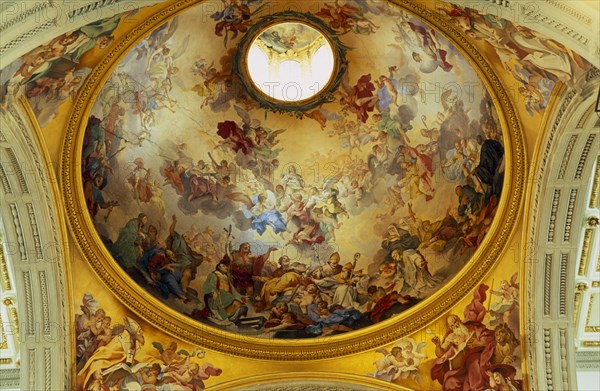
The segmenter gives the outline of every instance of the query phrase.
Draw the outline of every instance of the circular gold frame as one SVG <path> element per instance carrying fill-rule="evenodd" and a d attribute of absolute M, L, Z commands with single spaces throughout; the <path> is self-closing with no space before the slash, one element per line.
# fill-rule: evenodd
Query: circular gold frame
<path fill-rule="evenodd" d="M 251 98 L 258 102 L 264 108 L 276 112 L 296 112 L 300 114 L 333 100 L 333 94 L 340 84 L 347 67 L 345 55 L 348 50 L 335 35 L 333 31 L 319 19 L 311 15 L 292 11 L 285 11 L 266 16 L 252 26 L 240 41 L 237 52 L 234 58 L 232 68 L 242 86 Z M 305 99 L 293 101 L 285 101 L 274 98 L 260 90 L 253 81 L 247 66 L 248 54 L 253 42 L 266 30 L 281 23 L 296 23 L 303 24 L 318 31 L 328 42 L 334 56 L 334 64 L 331 76 L 325 86 L 314 95 Z"/>
<path fill-rule="evenodd" d="M 101 62 L 95 67 L 80 90 L 69 120 L 63 145 L 60 169 L 60 183 L 69 225 L 82 255 L 105 285 L 129 308 L 152 325 L 176 337 L 220 352 L 249 358 L 292 361 L 331 358 L 360 352 L 384 345 L 415 332 L 445 314 L 471 291 L 494 266 L 502 254 L 520 216 L 524 195 L 526 164 L 525 146 L 520 124 L 509 95 L 489 64 L 471 43 L 440 15 L 409 1 L 391 1 L 443 33 L 469 61 L 478 73 L 494 102 L 503 131 L 506 165 L 503 192 L 496 217 L 486 238 L 471 259 L 452 280 L 427 300 L 392 318 L 372 326 L 340 335 L 304 340 L 269 340 L 235 334 L 202 324 L 170 308 L 137 285 L 117 264 L 102 243 L 89 216 L 84 199 L 81 172 L 81 151 L 85 126 L 95 98 L 113 70 L 129 50 L 157 26 L 203 0 L 181 0 L 172 4 L 145 21 L 117 43 Z"/>

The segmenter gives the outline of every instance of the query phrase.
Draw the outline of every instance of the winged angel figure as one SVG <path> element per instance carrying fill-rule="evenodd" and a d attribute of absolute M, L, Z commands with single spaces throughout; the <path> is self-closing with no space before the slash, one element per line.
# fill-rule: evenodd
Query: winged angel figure
<path fill-rule="evenodd" d="M 424 73 L 433 73 L 439 66 L 443 71 L 448 72 L 453 68 L 453 64 L 448 62 L 448 51 L 443 49 L 434 30 L 412 22 L 408 20 L 408 15 L 398 22 L 394 31 L 396 34 L 395 42 L 408 46 L 412 53 L 412 57 L 415 62 L 419 63 L 419 70 Z"/>
<path fill-rule="evenodd" d="M 426 357 L 421 351 L 427 343 L 423 342 L 417 344 L 415 340 L 411 338 L 406 338 L 397 342 L 393 347 L 391 353 L 384 348 L 377 349 L 376 352 L 384 355 L 373 363 L 377 367 L 376 373 L 369 375 L 382 380 L 391 381 L 399 379 L 405 379 L 409 378 L 420 384 L 421 379 L 417 368 Z"/>
<path fill-rule="evenodd" d="M 266 190 L 265 192 L 254 195 L 242 205 L 242 211 L 246 218 L 250 219 L 252 229 L 256 230 L 262 236 L 266 230 L 267 226 L 270 226 L 276 234 L 286 231 L 286 223 L 281 214 L 276 208 L 276 196 L 272 191 Z"/>

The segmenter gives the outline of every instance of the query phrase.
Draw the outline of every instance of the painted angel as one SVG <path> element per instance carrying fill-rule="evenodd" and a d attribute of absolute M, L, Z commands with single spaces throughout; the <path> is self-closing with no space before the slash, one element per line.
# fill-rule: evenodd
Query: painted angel
<path fill-rule="evenodd" d="M 400 43 L 406 45 L 412 52 L 412 57 L 415 62 L 419 63 L 419 70 L 424 73 L 431 73 L 439 67 L 445 72 L 449 72 L 454 66 L 447 61 L 448 52 L 442 48 L 434 30 L 406 20 L 397 23 L 397 28 L 394 32 L 397 34 L 395 40 Z"/>
<path fill-rule="evenodd" d="M 241 151 L 245 155 L 251 154 L 251 150 L 255 145 L 252 128 L 261 125 L 257 120 L 253 121 L 248 113 L 238 106 L 234 106 L 234 108 L 242 120 L 242 127 L 237 122 L 229 120 L 217 123 L 217 134 L 225 140 L 219 145 L 223 147 L 228 146 L 235 152 Z"/>
<path fill-rule="evenodd" d="M 426 355 L 420 352 L 426 344 L 426 342 L 422 342 L 418 344 L 411 338 L 407 338 L 396 343 L 390 352 L 383 348 L 377 349 L 376 352 L 384 355 L 373 363 L 377 369 L 373 376 L 379 379 L 389 381 L 400 379 L 405 379 L 410 378 L 420 384 L 420 376 L 418 370 L 419 366 Z"/>
<path fill-rule="evenodd" d="M 500 323 L 509 323 L 511 313 L 516 310 L 518 313 L 519 299 L 519 293 L 518 272 L 511 276 L 510 281 L 504 280 L 500 281 L 500 286 L 498 290 L 490 290 L 491 294 L 498 297 L 495 303 L 492 304 L 490 308 L 490 325 L 496 325 Z"/>
<path fill-rule="evenodd" d="M 267 189 L 265 192 L 257 194 L 245 200 L 239 198 L 239 201 L 243 202 L 242 211 L 246 218 L 251 219 L 251 227 L 261 235 L 265 233 L 267 226 L 270 226 L 276 234 L 286 231 L 286 223 L 281 214 L 276 208 L 276 198 L 275 193 Z"/>
<path fill-rule="evenodd" d="M 373 85 L 371 74 L 365 74 L 360 77 L 355 85 L 351 86 L 348 79 L 348 76 L 342 78 L 341 88 L 338 90 L 342 95 L 339 102 L 345 109 L 356 114 L 357 120 L 363 123 L 366 123 L 369 117 L 369 112 L 373 112 L 378 100 L 374 83 Z"/>

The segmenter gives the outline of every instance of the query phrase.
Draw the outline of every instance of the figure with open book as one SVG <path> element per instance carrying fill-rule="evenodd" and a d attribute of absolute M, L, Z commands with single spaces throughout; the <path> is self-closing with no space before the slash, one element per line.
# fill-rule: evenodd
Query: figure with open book
<path fill-rule="evenodd" d="M 491 367 L 496 344 L 494 331 L 489 329 L 482 323 L 486 310 L 483 304 L 486 298 L 487 285 L 481 284 L 475 291 L 473 301 L 465 307 L 463 322 L 456 314 L 449 314 L 446 320 L 448 329 L 442 341 L 438 336 L 432 338 L 435 348 L 435 353 L 437 357 L 431 370 L 431 377 L 439 382 L 445 391 L 463 390 L 484 391 L 489 387 L 489 376 L 486 372 Z"/>

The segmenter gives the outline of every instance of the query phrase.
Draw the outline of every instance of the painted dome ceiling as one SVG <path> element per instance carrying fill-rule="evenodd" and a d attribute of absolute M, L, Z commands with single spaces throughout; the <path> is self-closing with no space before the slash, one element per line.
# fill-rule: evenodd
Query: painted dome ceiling
<path fill-rule="evenodd" d="M 290 11 L 286 4 L 249 1 L 226 6 L 217 1 L 190 8 L 157 28 L 125 52 L 99 92 L 89 114 L 81 152 L 83 193 L 97 234 L 120 268 L 143 290 L 190 319 L 235 333 L 259 337 L 312 338 L 358 330 L 397 316 L 444 288 L 470 261 L 475 262 L 499 206 L 504 174 L 504 143 L 499 119 L 487 89 L 469 60 L 442 33 L 391 3 L 369 3 L 358 7 L 325 1 L 307 11 Z M 264 81 L 284 92 L 274 99 L 248 80 L 247 52 L 256 38 L 275 55 L 266 56 L 264 67 L 274 69 Z M 324 42 L 332 46 L 333 72 L 316 95 L 290 104 L 288 95 L 310 86 L 321 60 L 313 58 Z M 272 60 L 283 53 L 292 65 Z M 307 52 L 301 59 L 292 54 Z"/>

